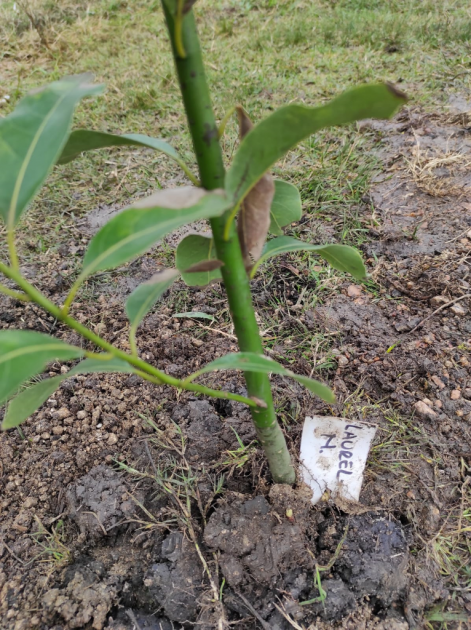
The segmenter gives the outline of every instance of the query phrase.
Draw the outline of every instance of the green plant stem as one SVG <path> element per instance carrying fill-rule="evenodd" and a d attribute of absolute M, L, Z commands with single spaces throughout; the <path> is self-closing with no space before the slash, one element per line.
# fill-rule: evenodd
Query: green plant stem
<path fill-rule="evenodd" d="M 228 241 L 231 235 L 231 231 L 233 226 L 233 223 L 239 211 L 243 201 L 243 199 L 236 204 L 227 217 L 224 228 L 223 237 L 223 241 Z"/>
<path fill-rule="evenodd" d="M 83 282 L 82 278 L 79 275 L 79 277 L 72 286 L 68 294 L 64 303 L 62 311 L 64 315 L 68 315 L 69 310 L 75 297 Z"/>
<path fill-rule="evenodd" d="M 218 132 L 206 79 L 193 11 L 189 11 L 183 18 L 181 28 L 185 59 L 179 56 L 175 36 L 175 21 L 164 0 L 162 4 L 165 15 L 184 104 L 198 164 L 202 186 L 208 190 L 224 187 L 225 172 Z M 241 350 L 264 354 L 252 302 L 249 281 L 247 276 L 237 235 L 232 222 L 226 241 L 224 237 L 225 226 L 231 211 L 221 217 L 210 220 L 218 258 L 224 263 L 221 269 L 235 330 Z M 278 424 L 274 409 L 269 378 L 264 374 L 247 372 L 245 376 L 249 395 L 265 402 L 267 408 L 250 409 L 258 437 L 265 451 L 274 481 L 282 483 L 295 483 L 295 473 L 283 434 Z"/>
<path fill-rule="evenodd" d="M 28 302 L 30 299 L 25 293 L 21 293 L 11 289 L 1 283 L 0 284 L 0 293 L 2 293 L 6 295 L 15 299 Z"/>
<path fill-rule="evenodd" d="M 30 299 L 52 315 L 85 338 L 112 355 L 125 361 L 152 378 L 146 379 L 161 385 L 166 384 L 181 389 L 192 391 L 215 398 L 229 399 L 243 403 L 253 408 L 258 408 L 256 403 L 249 398 L 228 392 L 215 390 L 201 385 L 183 382 L 160 371 L 138 357 L 123 352 L 94 333 L 79 322 L 66 314 L 32 285 L 17 271 L 0 262 L 0 272 L 10 279 L 14 280 L 19 287 L 28 295 Z"/>
<path fill-rule="evenodd" d="M 7 233 L 7 241 L 11 266 L 18 271 L 19 267 L 19 262 L 17 253 L 16 249 L 15 236 L 15 232 L 14 228 L 8 228 Z"/>
<path fill-rule="evenodd" d="M 133 355 L 137 356 L 138 354 L 137 342 L 136 341 L 137 326 L 133 325 L 131 325 L 129 333 L 129 341 L 131 352 Z"/>
<path fill-rule="evenodd" d="M 202 186 L 199 180 L 192 172 L 188 166 L 181 160 L 175 160 L 175 162 L 179 165 L 190 180 L 194 185 L 194 186 L 198 187 Z"/>

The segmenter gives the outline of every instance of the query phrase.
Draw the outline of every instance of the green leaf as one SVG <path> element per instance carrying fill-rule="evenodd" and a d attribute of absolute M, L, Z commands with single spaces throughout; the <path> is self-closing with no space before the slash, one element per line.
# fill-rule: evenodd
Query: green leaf
<path fill-rule="evenodd" d="M 270 240 L 266 245 L 261 257 L 257 262 L 252 271 L 252 278 L 255 273 L 259 265 L 272 257 L 285 253 L 299 251 L 310 251 L 314 252 L 326 260 L 331 266 L 340 271 L 347 272 L 357 279 L 363 279 L 367 272 L 360 254 L 355 248 L 349 246 L 333 244 L 329 245 L 314 245 L 300 241 L 287 235 Z"/>
<path fill-rule="evenodd" d="M 82 129 L 78 129 L 73 131 L 70 135 L 57 164 L 65 164 L 75 159 L 82 153 L 86 151 L 119 146 L 138 146 L 151 148 L 160 151 L 164 153 L 176 161 L 182 160 L 177 151 L 169 144 L 163 140 L 150 137 L 140 134 L 131 134 L 119 135 L 108 133 Z"/>
<path fill-rule="evenodd" d="M 241 370 L 245 372 L 273 373 L 287 376 L 292 378 L 305 386 L 310 391 L 318 396 L 323 400 L 329 403 L 335 403 L 335 397 L 331 389 L 319 382 L 308 377 L 295 374 L 272 359 L 263 355 L 246 352 L 228 354 L 213 361 L 200 370 L 188 377 L 187 381 L 192 381 L 198 376 L 202 374 L 217 370 L 229 370 L 227 369 Z"/>
<path fill-rule="evenodd" d="M 164 0 L 164 3 L 173 16 L 176 14 L 178 5 L 178 0 Z M 184 16 L 189 12 L 197 0 L 183 0 L 182 12 Z"/>
<path fill-rule="evenodd" d="M 59 375 L 55 377 L 46 379 L 29 387 L 10 401 L 0 429 L 4 430 L 18 426 L 30 416 L 55 392 L 63 381 L 77 374 L 96 373 L 105 372 L 136 373 L 135 368 L 126 362 L 113 357 L 109 360 L 105 358 L 101 359 L 86 359 L 73 368 L 67 373 Z"/>
<path fill-rule="evenodd" d="M 73 160 L 85 151 L 93 150 L 118 146 L 137 146 L 151 148 L 165 154 L 177 163 L 181 167 L 194 183 L 196 183 L 196 179 L 189 169 L 180 155 L 170 144 L 163 140 L 154 138 L 140 134 L 131 134 L 119 135 L 108 133 L 82 129 L 78 129 L 71 133 L 60 157 L 58 164 L 64 164 Z"/>
<path fill-rule="evenodd" d="M 168 233 L 185 224 L 198 220 L 221 215 L 230 205 L 222 191 L 208 192 L 198 188 L 182 187 L 159 192 L 146 199 L 140 201 L 111 219 L 93 238 L 85 255 L 84 268 L 80 277 L 83 279 L 98 271 L 114 268 L 142 254 Z"/>
<path fill-rule="evenodd" d="M 156 274 L 149 280 L 138 287 L 128 298 L 125 306 L 127 315 L 133 328 L 137 328 L 143 319 L 152 308 L 157 301 L 170 286 L 180 274 L 176 269 L 168 269 Z"/>
<path fill-rule="evenodd" d="M 216 260 L 217 258 L 213 239 L 199 235 L 189 235 L 178 244 L 176 252 L 176 266 L 181 272 L 182 277 L 186 284 L 190 286 L 204 286 L 213 280 L 221 278 L 221 274 L 219 269 L 201 272 L 188 272 L 188 269 L 201 262 Z"/>
<path fill-rule="evenodd" d="M 283 235 L 282 227 L 286 226 L 293 222 L 300 220 L 302 215 L 302 205 L 300 193 L 296 186 L 281 180 L 275 180 L 275 195 L 271 205 L 270 218 L 271 218 L 269 232 L 278 236 Z"/>
<path fill-rule="evenodd" d="M 249 191 L 263 175 L 272 166 L 291 149 L 304 139 L 323 128 L 344 124 L 367 118 L 389 118 L 407 98 L 391 86 L 384 84 L 372 84 L 358 87 L 344 93 L 326 105 L 314 108 L 293 104 L 281 108 L 256 125 L 242 141 L 226 177 L 226 189 L 234 204 L 244 198 Z"/>
<path fill-rule="evenodd" d="M 46 379 L 29 387 L 14 398 L 10 403 L 8 407 L 3 421 L 1 427 L 3 431 L 18 426 L 30 416 L 53 394 L 67 375 L 60 375 L 55 377 Z"/>
<path fill-rule="evenodd" d="M 95 94 L 101 91 L 102 87 L 89 85 L 90 75 L 76 75 L 51 84 L 27 95 L 11 114 L 0 120 L 0 214 L 10 229 L 16 225 L 22 213 L 40 188 L 58 157 L 66 141 L 74 109 L 80 99 L 86 96 Z"/>
<path fill-rule="evenodd" d="M 197 318 L 208 319 L 213 321 L 217 321 L 216 320 L 213 316 L 203 312 L 183 312 L 181 313 L 176 313 L 172 316 L 178 318 Z"/>
<path fill-rule="evenodd" d="M 79 348 L 67 344 L 59 340 L 44 334 L 31 331 L 5 330 L 0 332 L 0 404 L 18 390 L 20 386 L 34 376 L 43 372 L 47 364 L 55 360 L 60 360 L 64 361 L 82 357 L 84 352 Z"/>

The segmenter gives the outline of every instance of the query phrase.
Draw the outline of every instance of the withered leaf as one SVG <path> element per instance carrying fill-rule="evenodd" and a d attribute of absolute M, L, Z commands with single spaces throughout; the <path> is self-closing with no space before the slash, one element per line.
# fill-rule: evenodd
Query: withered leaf
<path fill-rule="evenodd" d="M 241 246 L 245 266 L 248 272 L 261 255 L 267 236 L 270 224 L 270 214 L 271 206 L 275 192 L 275 185 L 271 175 L 267 172 L 252 188 L 246 196 L 242 204 L 238 219 L 238 234 Z M 245 110 L 240 105 L 237 109 L 239 120 L 239 129 L 241 140 L 251 130 L 253 126 Z"/>
<path fill-rule="evenodd" d="M 185 14 L 189 12 L 197 0 L 186 0 L 186 1 L 183 7 L 183 14 Z"/>
<path fill-rule="evenodd" d="M 217 259 L 209 259 L 211 260 L 206 260 L 196 263 L 183 271 L 185 273 L 206 272 L 213 271 L 222 267 L 224 263 Z"/>

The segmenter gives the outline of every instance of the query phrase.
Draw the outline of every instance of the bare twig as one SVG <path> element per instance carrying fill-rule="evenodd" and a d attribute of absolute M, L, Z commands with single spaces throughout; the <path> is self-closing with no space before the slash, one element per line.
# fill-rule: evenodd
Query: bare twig
<path fill-rule="evenodd" d="M 133 624 L 134 626 L 134 630 L 142 630 L 132 610 L 131 609 L 127 609 L 125 612 Z"/>
<path fill-rule="evenodd" d="M 156 467 L 149 448 L 148 441 L 144 439 L 144 443 L 147 455 L 153 469 L 155 475 L 158 476 L 158 471 Z"/>
<path fill-rule="evenodd" d="M 20 564 L 25 565 L 25 562 L 18 557 L 9 547 L 5 541 L 2 541 L 2 543 L 13 558 L 17 560 Z"/>
<path fill-rule="evenodd" d="M 266 622 L 263 619 L 259 614 L 252 606 L 242 593 L 234 589 L 233 590 L 241 600 L 246 607 L 251 613 L 259 622 L 262 626 L 263 630 L 271 630 L 271 626 Z"/>
<path fill-rule="evenodd" d="M 462 300 L 467 298 L 471 298 L 471 294 L 465 294 L 465 295 L 458 297 L 443 305 L 436 309 L 435 311 L 425 318 L 414 328 L 407 334 L 413 333 L 427 321 L 444 309 Z"/>
<path fill-rule="evenodd" d="M 21 0 L 17 0 L 17 4 L 27 16 L 32 26 L 36 31 L 43 46 L 45 46 L 50 52 L 51 48 L 48 41 L 44 31 L 44 28 L 40 21 L 33 13 L 30 9 L 27 2 Z"/>

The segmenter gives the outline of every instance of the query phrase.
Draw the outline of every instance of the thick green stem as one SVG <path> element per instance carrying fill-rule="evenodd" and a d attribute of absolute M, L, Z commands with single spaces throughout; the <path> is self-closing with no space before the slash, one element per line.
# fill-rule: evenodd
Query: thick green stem
<path fill-rule="evenodd" d="M 225 171 L 219 137 L 205 74 L 193 11 L 189 12 L 182 20 L 181 32 L 185 57 L 181 57 L 174 38 L 175 28 L 174 19 L 163 0 L 162 4 L 165 14 L 186 113 L 198 164 L 202 186 L 209 190 L 224 187 Z M 241 350 L 264 354 L 252 301 L 249 282 L 243 261 L 240 245 L 233 224 L 227 234 L 223 234 L 230 211 L 221 217 L 210 220 L 218 258 L 225 263 L 221 269 L 235 330 Z M 273 404 L 270 382 L 267 375 L 249 372 L 245 374 L 249 395 L 265 402 L 268 407 L 251 409 L 258 436 L 267 457 L 272 475 L 276 482 L 291 483 L 295 482 L 295 473 L 283 434 L 278 424 Z"/>
<path fill-rule="evenodd" d="M 168 375 L 155 368 L 135 355 L 130 355 L 120 350 L 97 335 L 73 318 L 67 315 L 57 306 L 47 298 L 24 278 L 18 271 L 0 262 L 0 272 L 10 279 L 14 280 L 30 299 L 52 315 L 85 338 L 112 355 L 127 362 L 148 376 L 152 383 L 166 384 L 174 387 L 196 392 L 216 398 L 229 399 L 246 404 L 253 408 L 258 408 L 254 401 L 242 396 L 223 391 L 214 390 L 204 386 L 182 381 Z"/>

